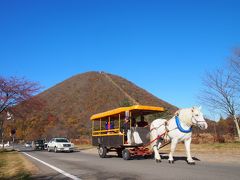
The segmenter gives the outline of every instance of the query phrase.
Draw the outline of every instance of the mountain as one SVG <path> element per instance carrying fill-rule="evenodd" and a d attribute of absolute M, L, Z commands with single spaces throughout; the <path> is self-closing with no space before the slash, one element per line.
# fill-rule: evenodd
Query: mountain
<path fill-rule="evenodd" d="M 77 137 L 84 134 L 89 134 L 91 128 L 90 116 L 94 114 L 122 106 L 138 104 L 144 105 L 161 106 L 165 108 L 172 115 L 178 108 L 160 99 L 129 81 L 119 76 L 110 74 L 103 72 L 87 72 L 72 77 L 46 90 L 38 95 L 36 96 L 44 100 L 45 104 L 44 108 L 40 111 L 35 111 L 28 115 L 27 119 L 30 121 L 27 123 L 32 125 L 27 134 L 23 135 L 25 137 L 35 133 L 36 134 L 33 138 L 39 136 L 49 136 L 64 135 L 72 137 Z M 35 128 L 41 126 L 43 127 L 39 130 Z M 26 128 L 30 128 L 27 124 Z M 31 128 L 35 130 L 31 130 Z"/>

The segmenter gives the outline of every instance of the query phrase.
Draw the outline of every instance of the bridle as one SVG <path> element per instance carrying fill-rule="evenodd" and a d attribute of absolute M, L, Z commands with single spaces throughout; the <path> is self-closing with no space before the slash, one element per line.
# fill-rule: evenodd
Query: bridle
<path fill-rule="evenodd" d="M 196 125 L 195 126 L 201 125 L 201 123 L 206 123 L 206 121 L 204 120 L 200 120 L 196 119 L 194 115 L 192 115 L 191 119 L 192 125 Z"/>

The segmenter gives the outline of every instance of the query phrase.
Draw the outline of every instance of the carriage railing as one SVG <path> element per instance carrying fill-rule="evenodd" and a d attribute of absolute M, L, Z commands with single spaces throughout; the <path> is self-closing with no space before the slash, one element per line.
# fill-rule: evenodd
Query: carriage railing
<path fill-rule="evenodd" d="M 115 119 L 113 120 L 110 116 L 106 118 L 102 118 L 98 119 L 92 121 L 92 136 L 111 136 L 122 135 L 121 130 L 120 132 L 121 122 L 122 121 L 124 120 L 122 119 L 120 114 L 119 114 L 117 119 Z M 111 120 L 114 122 L 114 126 L 111 130 L 111 127 L 110 129 L 106 129 L 105 125 L 106 119 L 110 124 Z"/>
<path fill-rule="evenodd" d="M 115 129 L 103 130 L 96 130 L 92 131 L 92 136 L 110 136 L 117 135 L 121 134 L 121 132 L 119 128 Z"/>

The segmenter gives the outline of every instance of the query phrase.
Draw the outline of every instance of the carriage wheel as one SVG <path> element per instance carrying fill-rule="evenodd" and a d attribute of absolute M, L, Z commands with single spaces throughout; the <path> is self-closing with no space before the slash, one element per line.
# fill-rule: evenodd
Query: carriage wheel
<path fill-rule="evenodd" d="M 128 149 L 124 149 L 122 152 L 122 156 L 124 160 L 129 160 L 131 157 L 131 155 Z"/>
<path fill-rule="evenodd" d="M 107 153 L 107 151 L 106 147 L 105 147 L 101 145 L 100 147 L 99 145 L 98 151 L 99 155 L 101 158 L 105 158 Z"/>

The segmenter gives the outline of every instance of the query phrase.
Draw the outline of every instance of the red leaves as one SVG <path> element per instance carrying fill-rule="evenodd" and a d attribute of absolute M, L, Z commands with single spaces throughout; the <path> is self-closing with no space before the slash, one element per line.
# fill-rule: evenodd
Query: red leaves
<path fill-rule="evenodd" d="M 8 78 L 0 77 L 0 113 L 6 109 L 13 106 L 18 104 L 26 100 L 27 100 L 37 93 L 40 89 L 40 86 L 35 82 L 30 82 L 23 78 L 12 77 Z"/>

